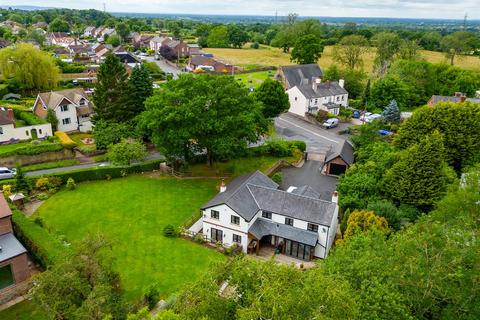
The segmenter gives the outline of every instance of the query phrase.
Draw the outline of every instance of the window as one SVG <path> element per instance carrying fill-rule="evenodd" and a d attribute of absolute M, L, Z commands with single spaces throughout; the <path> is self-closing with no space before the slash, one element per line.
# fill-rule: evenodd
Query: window
<path fill-rule="evenodd" d="M 27 130 L 25 132 L 27 137 L 28 135 L 29 137 L 29 131 Z"/>
<path fill-rule="evenodd" d="M 215 219 L 219 219 L 219 211 L 213 210 L 211 210 L 211 218 Z"/>
<path fill-rule="evenodd" d="M 262 216 L 263 218 L 272 219 L 272 213 L 267 211 L 262 211 Z"/>
<path fill-rule="evenodd" d="M 319 103 L 318 102 L 318 99 L 315 99 L 315 104 Z"/>
<path fill-rule="evenodd" d="M 237 243 L 241 243 L 241 236 L 236 234 L 233 234 L 233 242 Z"/>
<path fill-rule="evenodd" d="M 39 129 L 39 133 L 42 134 L 42 129 Z"/>
<path fill-rule="evenodd" d="M 0 127 L 0 134 L 3 134 L 3 127 Z"/>
<path fill-rule="evenodd" d="M 318 232 L 318 225 L 314 224 L 308 223 L 307 228 L 307 230 L 315 232 Z"/>
<path fill-rule="evenodd" d="M 293 226 L 293 219 L 289 218 L 285 218 L 285 224 L 288 225 Z"/>
<path fill-rule="evenodd" d="M 65 112 L 68 111 L 68 105 L 62 105 L 61 108 L 61 112 Z"/>
<path fill-rule="evenodd" d="M 339 101 L 340 97 L 337 97 L 336 100 Z"/>
<path fill-rule="evenodd" d="M 62 119 L 62 123 L 63 125 L 67 125 L 71 123 L 71 119 L 69 118 L 64 118 L 66 119 Z"/>
<path fill-rule="evenodd" d="M 240 218 L 237 216 L 232 215 L 231 218 L 231 223 L 237 225 L 241 224 L 240 223 Z"/>
<path fill-rule="evenodd" d="M 223 243 L 223 232 L 224 231 L 220 230 L 214 228 L 211 228 L 211 241 L 214 242 L 219 242 Z"/>
<path fill-rule="evenodd" d="M 297 101 L 298 99 L 299 98 L 295 97 L 294 100 Z"/>

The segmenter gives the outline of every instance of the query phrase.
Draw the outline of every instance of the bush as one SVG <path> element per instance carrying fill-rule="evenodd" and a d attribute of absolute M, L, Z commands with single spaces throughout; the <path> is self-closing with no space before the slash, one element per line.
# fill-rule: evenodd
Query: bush
<path fill-rule="evenodd" d="M 174 227 L 174 226 L 170 225 L 166 225 L 163 230 L 163 235 L 166 237 L 173 238 L 171 237 L 176 237 L 176 231 Z"/>
<path fill-rule="evenodd" d="M 60 131 L 56 131 L 55 134 L 59 139 L 61 143 L 64 147 L 68 149 L 73 149 L 75 146 L 76 148 L 76 143 L 64 132 Z"/>
<path fill-rule="evenodd" d="M 22 147 L 5 152 L 0 153 L 0 157 L 7 157 L 17 155 L 35 155 L 47 152 L 55 152 L 60 151 L 64 149 L 63 145 L 59 143 L 43 143 L 36 145 L 32 144 L 26 145 Z"/>
<path fill-rule="evenodd" d="M 6 184 L 7 185 L 3 185 L 2 189 L 3 195 L 6 197 L 10 197 L 8 196 L 12 195 L 12 185 Z"/>
<path fill-rule="evenodd" d="M 146 303 L 148 306 L 149 310 L 152 310 L 156 305 L 160 299 L 160 293 L 156 285 L 154 284 L 149 286 L 145 294 L 144 295 L 144 299 Z"/>
<path fill-rule="evenodd" d="M 146 158 L 147 154 L 145 145 L 141 142 L 136 140 L 130 139 L 125 139 L 120 142 L 114 145 L 109 146 L 107 155 L 109 160 L 116 165 L 128 165 L 135 161 L 142 161 Z"/>
<path fill-rule="evenodd" d="M 68 248 L 63 245 L 59 239 L 55 238 L 48 232 L 35 222 L 29 219 L 22 213 L 16 210 L 14 210 L 12 218 L 14 231 L 16 236 L 19 240 L 26 248 L 29 253 L 43 268 L 46 268 L 63 258 L 68 251 Z"/>
<path fill-rule="evenodd" d="M 282 172 L 278 172 L 274 174 L 271 178 L 274 182 L 280 185 L 281 184 L 283 179 L 283 175 Z"/>
<path fill-rule="evenodd" d="M 76 186 L 74 179 L 73 180 L 70 176 L 70 178 L 68 178 L 66 185 L 67 189 L 72 191 L 73 190 L 77 187 Z"/>
<path fill-rule="evenodd" d="M 259 49 L 260 46 L 258 42 L 253 42 L 255 43 L 252 43 L 250 47 L 253 49 Z"/>
<path fill-rule="evenodd" d="M 35 184 L 36 189 L 43 191 L 48 191 L 53 192 L 57 191 L 62 184 L 62 179 L 61 179 L 57 177 L 51 176 L 49 177 L 42 177 L 37 180 Z"/>

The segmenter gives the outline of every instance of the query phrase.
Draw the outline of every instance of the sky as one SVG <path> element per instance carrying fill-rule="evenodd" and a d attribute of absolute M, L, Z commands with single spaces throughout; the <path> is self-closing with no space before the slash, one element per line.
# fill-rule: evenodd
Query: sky
<path fill-rule="evenodd" d="M 467 12 L 469 19 L 480 19 L 480 0 L 179 0 L 175 1 L 169 0 L 0 0 L 0 5 L 27 5 L 84 9 L 96 9 L 103 10 L 103 3 L 105 3 L 107 11 L 114 12 L 170 13 L 237 15 L 274 15 L 276 10 L 280 16 L 293 12 L 305 16 L 361 17 L 427 18 L 441 18 L 462 19 Z"/>

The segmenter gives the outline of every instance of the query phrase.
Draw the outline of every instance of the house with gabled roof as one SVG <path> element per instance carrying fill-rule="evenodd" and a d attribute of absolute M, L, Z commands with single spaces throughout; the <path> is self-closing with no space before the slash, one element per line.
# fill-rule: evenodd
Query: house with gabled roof
<path fill-rule="evenodd" d="M 91 118 L 94 112 L 93 108 L 93 104 L 83 88 L 77 88 L 59 91 L 55 91 L 40 93 L 38 94 L 33 107 L 32 110 L 38 117 L 45 119 L 49 109 L 53 110 L 59 122 L 57 127 L 59 131 L 69 132 L 74 131 L 90 131 L 92 128 Z"/>
<path fill-rule="evenodd" d="M 0 192 L 0 273 L 2 276 L 0 283 L 0 295 L 2 291 L 27 280 L 30 276 L 30 272 L 28 264 L 27 251 L 23 245 L 18 240 L 13 233 L 12 220 L 12 213 L 4 197 L 3 193 Z"/>
<path fill-rule="evenodd" d="M 346 140 L 342 140 L 340 143 L 330 147 L 330 148 L 326 155 L 323 167 L 323 173 L 327 175 L 338 176 L 345 173 L 348 168 L 354 163 L 354 149 L 351 143 Z"/>
<path fill-rule="evenodd" d="M 297 187 L 291 187 L 287 191 L 279 189 L 279 185 L 259 171 L 236 178 L 227 186 L 222 182 L 219 193 L 202 207 L 202 231 L 205 238 L 209 241 L 227 246 L 239 245 L 245 253 L 250 252 L 257 254 L 262 247 L 266 246 L 275 248 L 279 253 L 299 259 L 308 261 L 314 258 L 326 258 L 335 238 L 338 221 L 338 206 L 336 193 L 331 201 L 320 200 L 318 192 L 307 186 Z"/>
<path fill-rule="evenodd" d="M 67 47 L 73 44 L 75 44 L 76 39 L 71 35 L 67 33 L 63 32 L 49 32 L 46 37 L 46 41 L 48 45 L 56 46 Z"/>

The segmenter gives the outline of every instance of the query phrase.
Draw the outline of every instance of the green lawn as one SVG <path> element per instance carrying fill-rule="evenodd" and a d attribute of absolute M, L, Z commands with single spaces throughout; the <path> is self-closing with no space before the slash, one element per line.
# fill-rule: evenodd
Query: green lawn
<path fill-rule="evenodd" d="M 4 154 L 10 153 L 10 152 L 18 149 L 21 148 L 32 145 L 32 141 L 30 140 L 28 141 L 22 141 L 17 143 L 9 144 L 4 144 L 0 145 L 0 157 Z M 40 141 L 42 140 L 37 140 L 37 145 L 40 144 L 50 144 L 53 143 L 47 140 Z"/>
<path fill-rule="evenodd" d="M 72 140 L 77 144 L 77 147 L 81 152 L 86 153 L 91 153 L 96 151 L 96 145 L 94 144 L 86 144 L 81 140 L 87 138 L 93 138 L 92 134 L 88 133 L 76 132 L 78 133 L 70 133 L 69 135 Z"/>
<path fill-rule="evenodd" d="M 273 78 L 275 74 L 275 71 L 259 71 L 261 72 L 256 72 L 240 74 L 235 75 L 235 79 L 238 81 L 242 82 L 247 88 L 251 88 L 251 87 L 255 89 L 259 87 L 263 82 L 265 80 L 268 78 Z"/>
<path fill-rule="evenodd" d="M 11 320 L 44 320 L 48 319 L 48 318 L 44 311 L 38 307 L 31 301 L 26 300 L 19 303 L 7 309 L 0 312 L 0 319 Z"/>
<path fill-rule="evenodd" d="M 190 241 L 178 238 L 165 238 L 161 232 L 166 224 L 180 225 L 199 212 L 199 207 L 216 193 L 215 186 L 219 181 L 202 179 L 196 180 L 178 180 L 174 178 L 154 178 L 138 175 L 109 181 L 99 181 L 79 184 L 75 191 L 61 191 L 46 201 L 34 215 L 42 217 L 47 228 L 53 232 L 64 235 L 73 245 L 90 233 L 102 233 L 112 244 L 112 254 L 115 269 L 120 273 L 126 297 L 130 301 L 140 299 L 146 288 L 153 283 L 157 283 L 163 297 L 178 290 L 185 282 L 193 280 L 206 271 L 211 263 L 225 259 L 222 255 Z"/>
<path fill-rule="evenodd" d="M 26 172 L 30 171 L 43 170 L 47 169 L 64 167 L 76 165 L 80 163 L 80 161 L 75 159 L 70 159 L 72 160 L 62 160 L 44 163 L 41 163 L 32 165 L 24 166 L 23 169 Z"/>

